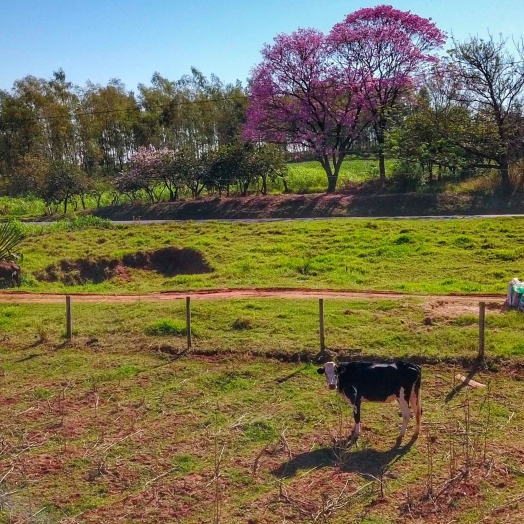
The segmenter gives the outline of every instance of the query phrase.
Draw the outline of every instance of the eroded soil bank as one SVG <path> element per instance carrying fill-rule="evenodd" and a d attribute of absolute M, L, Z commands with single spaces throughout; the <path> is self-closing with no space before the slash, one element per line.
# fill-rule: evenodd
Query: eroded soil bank
<path fill-rule="evenodd" d="M 374 217 L 419 216 L 473 215 L 494 214 L 515 214 L 524 213 L 524 203 L 521 194 L 503 198 L 493 196 L 470 194 L 425 194 L 411 193 L 371 195 L 367 194 L 330 194 L 321 193 L 302 195 L 278 195 L 218 198 L 209 197 L 193 200 L 147 204 L 128 204 L 104 207 L 97 210 L 90 210 L 89 213 L 112 220 L 186 220 L 219 219 L 317 218 L 324 217 Z"/>

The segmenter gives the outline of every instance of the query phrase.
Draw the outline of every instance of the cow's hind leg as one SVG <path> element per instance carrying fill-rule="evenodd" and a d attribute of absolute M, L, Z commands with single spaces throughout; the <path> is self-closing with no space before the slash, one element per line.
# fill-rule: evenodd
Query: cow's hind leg
<path fill-rule="evenodd" d="M 405 393 L 404 388 L 400 388 L 400 393 L 397 399 L 402 413 L 403 422 L 398 439 L 400 440 L 404 437 L 409 421 L 410 417 L 410 413 L 409 404 Z"/>
<path fill-rule="evenodd" d="M 420 431 L 422 411 L 421 401 L 420 394 L 420 387 L 418 388 L 415 386 L 413 391 L 410 397 L 410 403 L 414 412 L 416 421 L 416 425 L 415 429 L 414 436 L 418 436 Z"/>

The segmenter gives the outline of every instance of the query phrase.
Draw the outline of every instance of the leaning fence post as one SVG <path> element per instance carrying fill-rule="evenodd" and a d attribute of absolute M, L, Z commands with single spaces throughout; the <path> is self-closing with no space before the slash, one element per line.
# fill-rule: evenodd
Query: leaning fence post
<path fill-rule="evenodd" d="M 320 334 L 320 351 L 323 352 L 325 351 L 325 342 L 324 321 L 324 299 L 320 298 L 322 299 L 319 299 L 319 312 Z"/>
<path fill-rule="evenodd" d="M 479 306 L 479 341 L 478 358 L 483 360 L 485 351 L 485 303 L 480 301 Z"/>
<path fill-rule="evenodd" d="M 67 295 L 66 298 L 66 338 L 69 340 L 73 339 L 72 338 L 72 323 L 71 302 L 71 296 Z"/>
<path fill-rule="evenodd" d="M 190 300 L 191 300 L 189 296 L 187 296 L 186 299 L 186 322 L 187 344 L 187 348 L 190 349 L 191 347 L 191 315 Z"/>

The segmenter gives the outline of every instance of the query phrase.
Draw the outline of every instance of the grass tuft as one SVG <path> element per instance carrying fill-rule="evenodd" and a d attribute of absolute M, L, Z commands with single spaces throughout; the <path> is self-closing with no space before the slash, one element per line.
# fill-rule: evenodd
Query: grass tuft
<path fill-rule="evenodd" d="M 186 326 L 184 322 L 172 319 L 165 319 L 160 319 L 149 324 L 145 329 L 145 334 L 152 336 L 168 336 L 172 335 L 177 336 L 185 336 L 187 332 Z"/>

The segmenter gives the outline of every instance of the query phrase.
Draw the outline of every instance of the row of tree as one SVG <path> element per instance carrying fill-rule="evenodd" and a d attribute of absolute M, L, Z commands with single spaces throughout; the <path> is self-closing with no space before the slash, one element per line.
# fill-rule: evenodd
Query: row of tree
<path fill-rule="evenodd" d="M 238 144 L 247 104 L 247 97 L 240 82 L 225 85 L 216 77 L 207 78 L 194 68 L 190 74 L 172 82 L 156 72 L 149 86 L 139 84 L 137 94 L 127 90 L 120 80 L 112 80 L 105 86 L 88 83 L 83 87 L 73 85 L 62 70 L 56 71 L 50 81 L 29 76 L 15 82 L 11 91 L 0 91 L 0 179 L 5 191 L 18 195 L 36 193 L 42 196 L 53 193 L 66 179 L 82 193 L 84 187 L 113 185 L 121 172 L 127 170 L 133 155 L 142 147 L 184 149 L 197 158 L 222 146 Z"/>
<path fill-rule="evenodd" d="M 431 180 L 447 174 L 495 167 L 500 172 L 502 187 L 510 188 L 509 168 L 524 160 L 524 45 L 516 41 L 510 54 L 507 40 L 471 38 L 464 43 L 453 41 L 453 47 L 444 57 L 440 56 L 446 37 L 431 21 L 385 5 L 353 12 L 326 35 L 312 28 L 278 36 L 262 50 L 262 61 L 254 68 L 247 90 L 240 84 L 224 84 L 213 75 L 209 80 L 196 70 L 174 82 L 155 73 L 149 86 L 140 83 L 136 94 L 114 79 L 105 86 L 88 83 L 84 88 L 72 85 L 60 69 L 48 81 L 30 76 L 15 82 L 11 91 L 0 91 L 0 182 L 6 192 L 16 195 L 37 194 L 50 204 L 67 203 L 77 196 L 84 203 L 87 193 L 98 197 L 108 191 L 134 199 L 144 195 L 152 200 L 166 195 L 173 200 L 183 193 L 196 197 L 205 192 L 228 193 L 231 188 L 244 195 L 256 179 L 260 191 L 266 192 L 268 178 L 283 177 L 284 152 L 307 152 L 321 163 L 327 175 L 327 191 L 334 191 L 344 157 L 364 147 L 374 149 L 378 157 L 380 177 L 385 178 L 385 154 L 401 159 L 405 169 L 416 171 Z"/>

